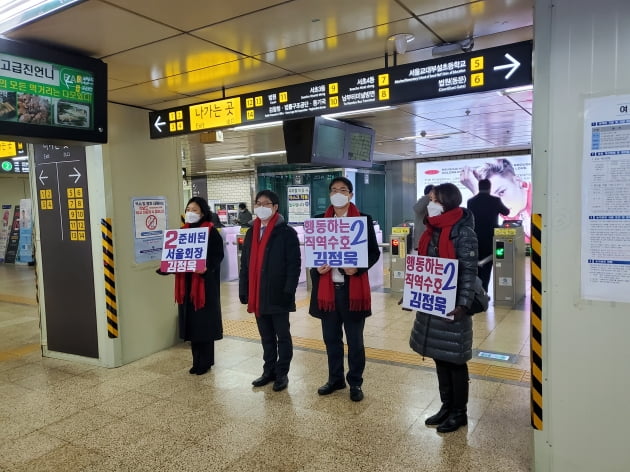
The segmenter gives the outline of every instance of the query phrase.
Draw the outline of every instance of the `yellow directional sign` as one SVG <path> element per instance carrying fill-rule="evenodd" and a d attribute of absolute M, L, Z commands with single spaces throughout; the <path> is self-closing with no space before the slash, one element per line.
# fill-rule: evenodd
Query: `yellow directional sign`
<path fill-rule="evenodd" d="M 240 97 L 222 100 L 193 105 L 189 106 L 190 122 L 191 131 L 197 131 L 207 129 L 236 125 L 241 123 L 241 106 Z"/>

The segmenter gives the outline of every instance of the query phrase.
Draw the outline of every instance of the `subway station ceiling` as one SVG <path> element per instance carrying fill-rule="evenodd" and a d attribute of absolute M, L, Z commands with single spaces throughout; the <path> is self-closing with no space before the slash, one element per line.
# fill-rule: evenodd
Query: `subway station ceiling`
<path fill-rule="evenodd" d="M 154 111 L 381 68 L 395 60 L 400 64 L 432 59 L 433 46 L 473 39 L 474 51 L 533 38 L 533 0 L 226 0 L 87 0 L 55 14 L 5 33 L 5 37 L 60 47 L 103 60 L 108 64 L 108 101 Z M 532 91 L 508 94 L 496 91 L 421 101 L 351 116 L 376 130 L 375 160 L 432 158 L 442 156 L 527 149 L 531 146 Z M 257 163 L 282 162 L 285 156 L 267 154 L 285 149 L 281 126 L 247 131 L 225 130 L 223 143 L 201 144 L 199 133 L 179 137 L 189 175 L 252 169 Z M 404 54 L 394 54 L 394 41 L 388 39 L 397 34 L 414 35 Z M 150 130 L 147 112 L 147 137 Z M 245 157 L 217 159 L 231 156 Z"/>

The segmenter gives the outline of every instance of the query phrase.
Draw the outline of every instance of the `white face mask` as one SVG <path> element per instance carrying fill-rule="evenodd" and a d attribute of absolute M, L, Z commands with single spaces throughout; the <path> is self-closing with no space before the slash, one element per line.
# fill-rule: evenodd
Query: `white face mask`
<path fill-rule="evenodd" d="M 442 205 L 438 203 L 432 201 L 428 204 L 427 208 L 428 216 L 430 217 L 434 217 L 439 215 L 443 213 L 444 209 Z"/>
<path fill-rule="evenodd" d="M 330 200 L 331 204 L 335 207 L 344 207 L 349 201 L 349 197 L 341 193 L 334 193 L 334 194 L 330 196 Z"/>
<path fill-rule="evenodd" d="M 256 207 L 254 208 L 254 212 L 257 217 L 262 220 L 266 220 L 271 217 L 273 212 L 271 208 L 260 206 L 261 207 Z"/>
<path fill-rule="evenodd" d="M 192 224 L 196 223 L 200 221 L 201 217 L 202 216 L 197 213 L 193 212 L 186 212 L 185 215 L 185 222 L 191 224 Z"/>

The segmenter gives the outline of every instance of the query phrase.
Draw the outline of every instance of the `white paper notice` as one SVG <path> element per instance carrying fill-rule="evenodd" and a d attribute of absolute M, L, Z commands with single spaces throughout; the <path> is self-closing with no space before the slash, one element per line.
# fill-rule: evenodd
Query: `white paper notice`
<path fill-rule="evenodd" d="M 625 302 L 630 302 L 630 94 L 589 99 L 585 100 L 582 205 L 582 222 L 581 283 L 582 297 L 586 299 Z"/>

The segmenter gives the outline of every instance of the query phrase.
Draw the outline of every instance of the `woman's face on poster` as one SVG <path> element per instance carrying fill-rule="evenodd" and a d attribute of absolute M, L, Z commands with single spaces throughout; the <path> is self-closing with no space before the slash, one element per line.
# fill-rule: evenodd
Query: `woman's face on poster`
<path fill-rule="evenodd" d="M 491 183 L 491 194 L 500 198 L 501 198 L 502 202 L 510 211 L 509 217 L 514 217 L 527 206 L 527 188 L 519 178 L 515 176 L 503 176 L 496 174 L 488 178 Z"/>

